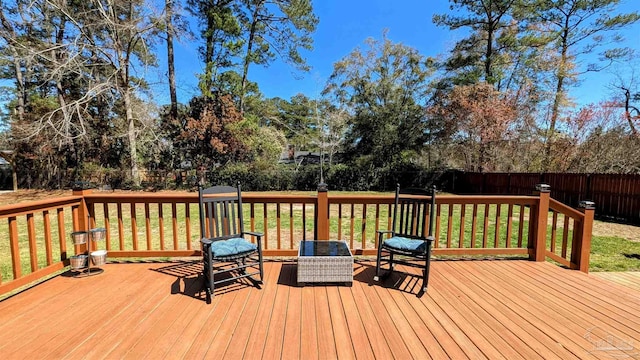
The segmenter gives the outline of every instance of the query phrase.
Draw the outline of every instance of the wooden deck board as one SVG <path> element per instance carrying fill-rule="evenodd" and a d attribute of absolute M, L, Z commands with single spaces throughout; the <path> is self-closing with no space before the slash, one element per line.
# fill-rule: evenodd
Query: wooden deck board
<path fill-rule="evenodd" d="M 560 322 L 552 311 L 545 308 L 540 309 L 536 305 L 527 295 L 520 292 L 505 283 L 495 284 L 499 280 L 494 278 L 480 267 L 471 264 L 459 263 L 460 272 L 467 278 L 469 282 L 476 283 L 482 288 L 486 289 L 486 296 L 494 297 L 495 301 L 501 302 L 512 311 L 511 316 L 515 319 L 514 314 L 519 315 L 523 321 L 530 323 L 533 328 L 530 333 L 542 341 L 547 337 L 553 342 L 562 348 L 577 356 L 583 357 L 589 357 L 588 353 L 592 347 L 588 343 L 585 347 L 581 347 L 582 344 L 587 343 L 583 337 L 585 333 L 572 327 L 572 324 Z"/>
<path fill-rule="evenodd" d="M 400 267 L 406 274 L 396 272 L 382 283 L 373 283 L 374 263 L 362 260 L 354 265 L 354 283 L 352 287 L 326 284 L 297 288 L 295 262 L 265 262 L 265 285 L 259 290 L 249 282 L 232 284 L 218 289 L 212 303 L 206 305 L 201 287 L 200 264 L 188 262 L 123 264 L 106 264 L 104 274 L 81 279 L 59 276 L 0 302 L 0 359 L 41 358 L 95 359 L 104 358 L 248 358 L 363 359 L 402 358 L 514 358 L 534 359 L 609 358 L 622 356 L 640 356 L 640 291 L 634 288 L 634 275 L 601 276 L 563 269 L 552 264 L 513 260 L 497 261 L 433 261 L 429 291 L 419 297 L 420 282 L 418 269 Z M 603 348 L 611 339 L 622 349 Z"/>
<path fill-rule="evenodd" d="M 450 283 L 459 288 L 467 295 L 469 301 L 473 302 L 484 310 L 516 335 L 542 357 L 548 359 L 556 358 L 561 359 L 568 359 L 574 356 L 547 336 L 539 336 L 539 330 L 525 319 L 498 296 L 497 298 L 490 292 L 488 292 L 472 278 L 465 277 L 465 273 L 461 272 L 455 267 L 449 267 L 450 273 L 452 277 Z"/>

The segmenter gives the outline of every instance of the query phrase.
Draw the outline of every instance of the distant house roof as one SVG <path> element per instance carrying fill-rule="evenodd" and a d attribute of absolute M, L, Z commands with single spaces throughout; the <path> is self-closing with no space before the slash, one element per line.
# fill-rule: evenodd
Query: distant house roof
<path fill-rule="evenodd" d="M 284 151 L 281 155 L 280 160 L 279 158 L 279 163 L 285 164 L 292 163 L 319 163 L 320 161 L 321 153 L 317 152 L 305 151 L 298 151 L 292 152 L 288 151 Z"/>

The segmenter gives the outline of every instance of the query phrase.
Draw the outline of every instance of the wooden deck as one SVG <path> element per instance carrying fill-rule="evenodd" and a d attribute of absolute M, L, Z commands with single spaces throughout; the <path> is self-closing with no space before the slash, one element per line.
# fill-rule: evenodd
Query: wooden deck
<path fill-rule="evenodd" d="M 422 296 L 417 295 L 420 283 L 416 277 L 393 274 L 382 286 L 371 284 L 374 270 L 371 262 L 359 262 L 354 266 L 354 286 L 319 285 L 302 288 L 295 286 L 295 262 L 267 262 L 266 283 L 261 290 L 241 283 L 221 288 L 210 305 L 206 304 L 200 291 L 199 264 L 190 263 L 106 264 L 104 274 L 88 278 L 57 277 L 0 303 L 0 359 L 150 358 L 309 359 L 392 359 L 466 358 L 473 359 L 551 359 L 640 357 L 640 291 L 576 271 L 566 270 L 552 264 L 513 260 L 479 261 L 433 261 L 430 290 Z"/>
<path fill-rule="evenodd" d="M 640 272 L 595 272 L 597 273 L 592 273 L 594 276 L 614 282 L 636 290 L 640 291 Z"/>

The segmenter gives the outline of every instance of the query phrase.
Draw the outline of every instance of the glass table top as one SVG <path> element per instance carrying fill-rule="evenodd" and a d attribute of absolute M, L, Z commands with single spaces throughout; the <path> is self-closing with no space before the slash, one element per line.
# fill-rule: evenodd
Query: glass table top
<path fill-rule="evenodd" d="M 308 240 L 300 242 L 300 247 L 299 256 L 352 256 L 348 248 L 348 247 L 344 241 L 311 241 Z"/>

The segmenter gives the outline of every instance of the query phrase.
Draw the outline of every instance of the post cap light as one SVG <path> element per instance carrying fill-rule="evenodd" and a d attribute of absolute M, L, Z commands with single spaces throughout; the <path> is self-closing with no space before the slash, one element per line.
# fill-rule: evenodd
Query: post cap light
<path fill-rule="evenodd" d="M 550 185 L 546 184 L 537 184 L 535 187 L 536 190 L 540 192 L 550 192 Z"/>
<path fill-rule="evenodd" d="M 592 201 L 586 201 L 584 200 L 579 202 L 579 206 L 580 208 L 589 209 L 595 209 L 595 203 Z"/>
<path fill-rule="evenodd" d="M 318 185 L 317 190 L 319 192 L 327 192 L 328 190 L 328 185 L 326 183 L 322 182 Z"/>

